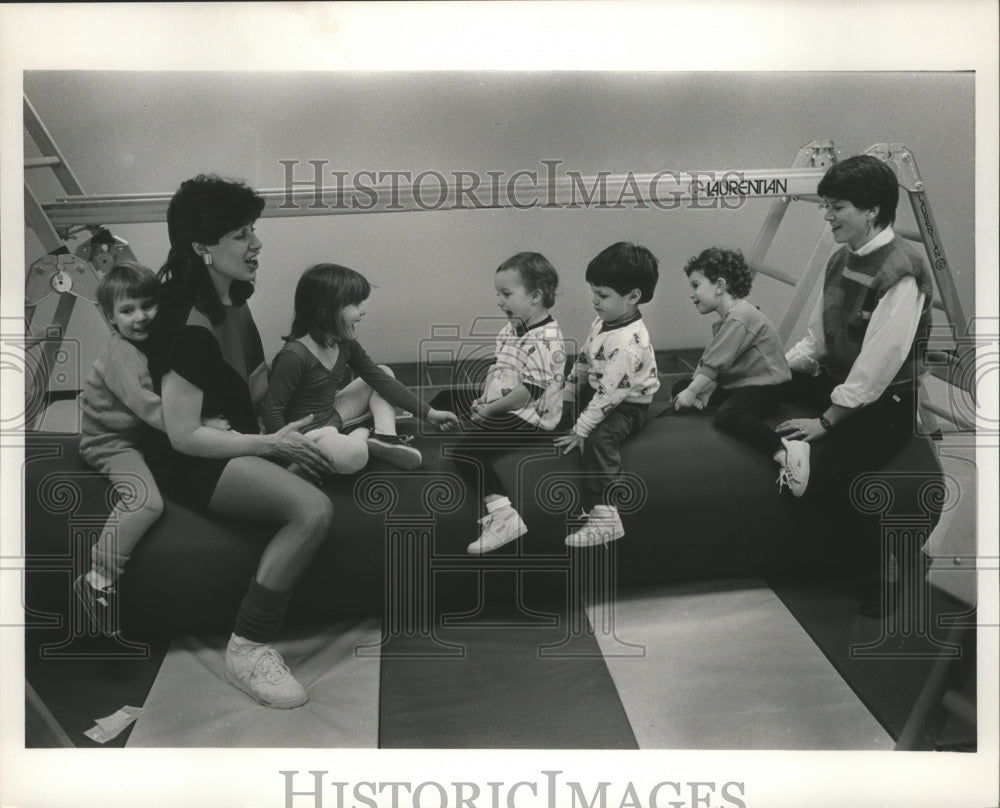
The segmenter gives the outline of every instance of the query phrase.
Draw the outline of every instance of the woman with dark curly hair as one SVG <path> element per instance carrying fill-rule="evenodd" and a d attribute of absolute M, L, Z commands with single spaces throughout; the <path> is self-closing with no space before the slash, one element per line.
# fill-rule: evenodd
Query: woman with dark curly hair
<path fill-rule="evenodd" d="M 311 417 L 297 421 L 270 435 L 259 434 L 258 409 L 266 388 L 267 376 L 260 336 L 245 302 L 254 290 L 261 244 L 253 229 L 265 203 L 249 186 L 204 174 L 183 183 L 170 202 L 167 217 L 171 251 L 160 275 L 162 283 L 161 312 L 154 325 L 150 370 L 161 393 L 165 433 L 153 434 L 143 452 L 159 486 L 176 500 L 198 510 L 273 524 L 278 529 L 264 550 L 239 609 L 225 659 L 226 676 L 233 685 L 267 707 L 294 708 L 308 701 L 307 694 L 270 643 L 276 636 L 297 583 L 328 534 L 334 514 L 330 500 L 322 491 L 277 463 L 293 462 L 313 478 L 334 471 L 330 462 L 315 445 L 298 431 Z M 230 430 L 207 428 L 202 418 L 224 418 Z"/>
<path fill-rule="evenodd" d="M 741 252 L 712 247 L 689 260 L 684 269 L 691 286 L 691 299 L 700 314 L 716 313 L 720 319 L 713 325 L 713 337 L 701 357 L 692 380 L 676 393 L 673 402 L 675 411 L 690 408 L 702 409 L 707 403 L 720 406 L 714 422 L 717 428 L 744 441 L 780 464 L 779 489 L 786 484 L 795 496 L 801 496 L 807 486 L 809 469 L 809 444 L 802 441 L 784 439 L 762 419 L 775 410 L 781 398 L 781 386 L 791 378 L 778 332 L 767 316 L 746 300 L 752 285 L 752 274 Z"/>

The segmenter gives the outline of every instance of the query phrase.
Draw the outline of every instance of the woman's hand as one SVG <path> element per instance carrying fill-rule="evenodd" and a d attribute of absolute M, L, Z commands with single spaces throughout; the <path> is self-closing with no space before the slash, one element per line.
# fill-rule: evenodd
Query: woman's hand
<path fill-rule="evenodd" d="M 818 418 L 808 419 L 800 418 L 786 420 L 776 426 L 775 430 L 778 434 L 789 439 L 811 442 L 826 436 L 827 430 L 823 427 Z"/>
<path fill-rule="evenodd" d="M 263 454 L 264 457 L 292 462 L 315 483 L 321 482 L 324 476 L 336 474 L 336 470 L 331 460 L 310 440 L 299 431 L 301 427 L 311 422 L 314 417 L 310 414 L 304 418 L 288 424 L 268 437 L 270 445 Z"/>
<path fill-rule="evenodd" d="M 460 425 L 460 421 L 458 417 L 454 412 L 434 409 L 429 410 L 426 420 L 437 427 L 442 431 L 449 431 L 453 429 L 457 429 Z"/>
<path fill-rule="evenodd" d="M 673 402 L 674 409 L 679 410 L 693 408 L 700 410 L 704 408 L 705 402 L 689 389 L 686 389 L 677 394 Z"/>
<path fill-rule="evenodd" d="M 562 454 L 567 454 L 573 450 L 578 448 L 582 449 L 586 439 L 582 437 L 573 431 L 559 437 L 554 440 L 554 445 L 558 448 L 562 448 Z"/>
<path fill-rule="evenodd" d="M 231 431 L 231 426 L 227 419 L 221 416 L 217 416 L 215 417 L 202 418 L 202 425 L 207 427 L 224 431 Z"/>

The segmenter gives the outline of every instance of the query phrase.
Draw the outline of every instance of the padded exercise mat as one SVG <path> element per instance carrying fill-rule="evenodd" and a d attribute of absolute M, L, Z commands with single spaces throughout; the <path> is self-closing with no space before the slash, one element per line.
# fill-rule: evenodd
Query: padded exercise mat
<path fill-rule="evenodd" d="M 612 609 L 601 607 L 588 609 L 612 677 L 640 748 L 851 750 L 890 750 L 894 743 L 772 591 L 757 581 L 673 585 L 629 592 L 617 598 Z M 643 645 L 645 656 L 611 655 L 614 651 Z"/>
<path fill-rule="evenodd" d="M 635 740 L 598 646 L 586 629 L 586 619 L 581 615 L 571 622 L 562 614 L 557 625 L 492 625 L 484 623 L 440 627 L 435 634 L 439 645 L 430 639 L 405 638 L 391 640 L 383 650 L 380 747 L 389 748 L 489 748 L 636 749 Z M 434 650 L 437 656 L 418 657 Z M 584 630 L 575 634 L 582 618 Z"/>
<path fill-rule="evenodd" d="M 293 710 L 271 709 L 261 706 L 226 682 L 224 670 L 224 649 L 228 637 L 222 635 L 176 640 L 169 649 L 127 745 L 131 747 L 188 747 L 375 748 L 378 741 L 378 717 L 379 657 L 354 653 L 356 647 L 377 645 L 381 635 L 380 620 L 373 619 L 288 631 L 275 646 L 309 694 L 310 702 Z"/>

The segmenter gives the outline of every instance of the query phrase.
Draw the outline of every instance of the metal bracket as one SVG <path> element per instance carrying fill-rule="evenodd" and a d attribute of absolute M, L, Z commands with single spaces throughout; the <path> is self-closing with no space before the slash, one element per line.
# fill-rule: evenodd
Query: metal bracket
<path fill-rule="evenodd" d="M 55 294 L 71 294 L 94 304 L 97 304 L 97 288 L 100 278 L 92 265 L 78 256 L 67 253 L 46 255 L 34 262 L 29 269 L 25 289 L 25 308 L 33 308 L 47 298 Z"/>

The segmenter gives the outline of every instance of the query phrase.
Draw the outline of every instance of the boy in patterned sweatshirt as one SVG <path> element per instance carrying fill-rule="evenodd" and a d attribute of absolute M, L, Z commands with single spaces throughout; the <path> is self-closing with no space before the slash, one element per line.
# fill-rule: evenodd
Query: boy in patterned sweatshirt
<path fill-rule="evenodd" d="M 568 415 L 575 401 L 581 407 L 580 414 L 569 433 L 556 439 L 555 444 L 565 454 L 580 447 L 582 455 L 582 503 L 588 515 L 586 523 L 566 538 L 566 545 L 580 547 L 602 544 L 624 537 L 624 532 L 617 508 L 605 501 L 606 492 L 621 474 L 621 445 L 647 423 L 649 406 L 659 385 L 654 352 L 638 306 L 651 300 L 658 278 L 658 261 L 647 248 L 620 241 L 605 249 L 589 263 L 585 277 L 590 286 L 597 316 L 564 388 L 564 414 Z"/>

